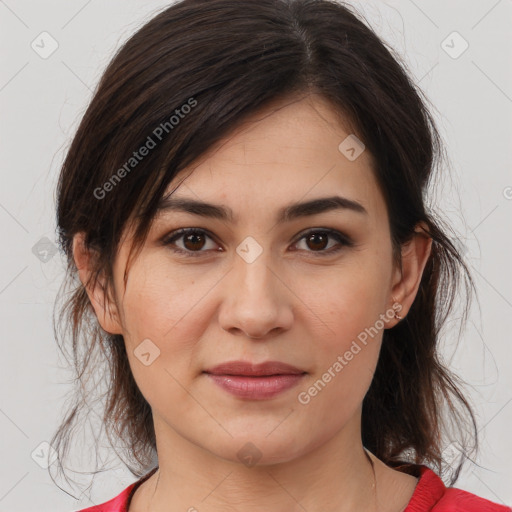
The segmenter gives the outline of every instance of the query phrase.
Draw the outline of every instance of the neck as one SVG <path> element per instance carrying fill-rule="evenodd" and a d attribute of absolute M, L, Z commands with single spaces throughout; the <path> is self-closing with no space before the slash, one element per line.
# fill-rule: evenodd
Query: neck
<path fill-rule="evenodd" d="M 375 475 L 371 460 L 363 448 L 357 422 L 352 422 L 325 443 L 315 448 L 305 448 L 300 456 L 290 456 L 289 460 L 249 467 L 236 460 L 228 460 L 217 456 L 180 436 L 166 424 L 155 418 L 155 428 L 160 469 L 146 482 L 144 491 L 135 494 L 129 512 L 168 512 L 174 510 L 210 512 L 224 511 L 251 512 L 270 510 L 277 512 L 311 512 L 331 510 L 346 512 L 357 510 L 375 511 L 376 505 Z"/>

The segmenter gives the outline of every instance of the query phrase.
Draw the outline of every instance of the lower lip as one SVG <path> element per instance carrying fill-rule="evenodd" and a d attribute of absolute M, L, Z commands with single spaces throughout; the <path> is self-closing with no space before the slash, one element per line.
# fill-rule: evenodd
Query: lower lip
<path fill-rule="evenodd" d="M 254 377 L 248 376 L 216 375 L 207 373 L 205 374 L 223 389 L 236 396 L 242 398 L 258 400 L 269 399 L 297 385 L 305 374 L 289 374 Z"/>

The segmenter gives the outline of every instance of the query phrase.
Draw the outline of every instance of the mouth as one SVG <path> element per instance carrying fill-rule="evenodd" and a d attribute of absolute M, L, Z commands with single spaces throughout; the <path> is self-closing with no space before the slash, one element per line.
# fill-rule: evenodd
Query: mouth
<path fill-rule="evenodd" d="M 295 386 L 303 379 L 307 372 L 288 364 L 276 361 L 271 361 L 259 364 L 254 364 L 241 361 L 235 361 L 221 364 L 203 372 L 211 380 L 225 391 L 241 399 L 259 400 L 270 399 Z"/>
<path fill-rule="evenodd" d="M 248 376 L 255 377 L 283 375 L 298 375 L 306 372 L 292 365 L 278 361 L 269 361 L 257 364 L 243 361 L 232 361 L 230 362 L 225 362 L 205 371 L 205 373 L 216 375 Z"/>

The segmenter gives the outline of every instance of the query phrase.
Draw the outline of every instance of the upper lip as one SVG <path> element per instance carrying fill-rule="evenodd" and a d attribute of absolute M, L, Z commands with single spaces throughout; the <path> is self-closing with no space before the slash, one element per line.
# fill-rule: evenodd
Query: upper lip
<path fill-rule="evenodd" d="M 204 371 L 207 373 L 218 375 L 235 375 L 258 376 L 282 375 L 287 374 L 302 374 L 306 372 L 286 363 L 275 361 L 269 361 L 258 364 L 242 361 L 233 361 L 222 363 Z"/>

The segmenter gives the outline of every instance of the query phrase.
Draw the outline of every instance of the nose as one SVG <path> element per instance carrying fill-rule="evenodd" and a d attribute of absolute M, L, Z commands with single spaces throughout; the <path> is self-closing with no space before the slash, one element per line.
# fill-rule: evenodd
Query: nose
<path fill-rule="evenodd" d="M 293 321 L 293 294 L 290 290 L 284 271 L 280 269 L 279 265 L 271 261 L 270 250 L 264 250 L 254 261 L 249 262 L 236 255 L 234 259 L 233 268 L 226 277 L 227 281 L 222 303 L 219 314 L 219 321 L 223 329 L 238 335 L 243 335 L 251 339 L 266 339 L 289 329 Z"/>

